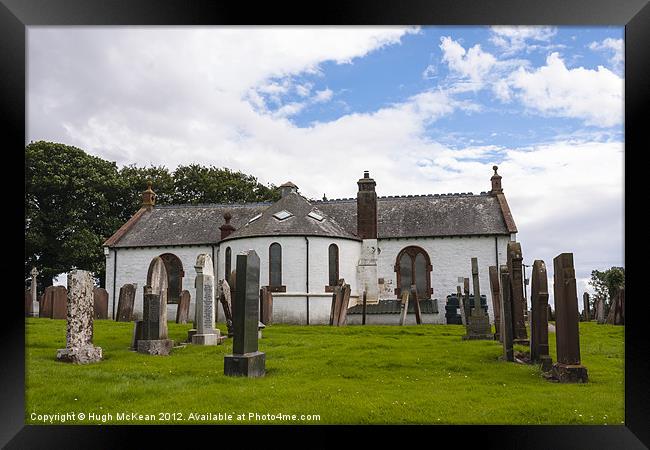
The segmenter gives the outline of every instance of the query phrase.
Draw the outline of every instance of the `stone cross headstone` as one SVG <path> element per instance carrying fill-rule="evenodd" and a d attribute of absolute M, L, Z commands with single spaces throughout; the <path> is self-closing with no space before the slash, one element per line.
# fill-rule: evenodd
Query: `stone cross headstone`
<path fill-rule="evenodd" d="M 167 312 L 168 274 L 163 259 L 160 257 L 155 257 L 150 266 L 147 281 L 152 290 L 152 294 L 160 294 L 160 322 L 161 324 L 160 339 L 167 339 L 168 335 Z"/>
<path fill-rule="evenodd" d="M 501 277 L 501 284 L 500 307 L 501 312 L 500 321 L 500 333 L 503 350 L 503 354 L 502 358 L 507 361 L 514 362 L 513 340 L 514 330 L 513 330 L 511 294 L 510 285 L 510 277 L 507 265 L 501 265 L 500 269 Z"/>
<path fill-rule="evenodd" d="M 224 374 L 228 376 L 236 376 L 259 377 L 265 375 L 265 354 L 258 349 L 259 300 L 260 278 L 260 258 L 254 250 L 250 250 L 246 253 L 237 255 L 236 264 L 237 275 L 234 304 L 234 325 L 233 354 L 224 356 Z"/>
<path fill-rule="evenodd" d="M 154 292 L 151 286 L 145 285 L 143 288 L 143 317 L 141 323 L 141 327 L 140 336 L 137 336 L 138 332 L 136 327 L 135 335 L 137 352 L 146 354 L 165 356 L 170 354 L 173 345 L 172 341 L 163 336 L 163 315 L 160 310 L 162 306 L 161 298 L 162 292 Z"/>
<path fill-rule="evenodd" d="M 548 325 L 547 314 L 549 293 L 548 288 L 547 273 L 545 263 L 541 260 L 535 260 L 532 267 L 531 284 L 531 324 L 530 357 L 532 362 L 541 363 L 542 370 L 545 372 L 551 370 L 552 362 L 549 354 L 548 335 Z"/>
<path fill-rule="evenodd" d="M 93 280 L 91 272 L 80 270 L 69 271 L 67 280 L 68 288 L 67 313 L 66 311 L 67 321 L 66 348 L 57 350 L 57 360 L 79 364 L 98 362 L 102 359 L 102 349 L 93 345 L 92 341 L 93 335 Z"/>
<path fill-rule="evenodd" d="M 409 298 L 409 292 L 405 290 L 402 293 L 401 301 L 400 306 L 400 326 L 403 326 L 405 324 L 408 310 Z"/>
<path fill-rule="evenodd" d="M 31 277 L 31 290 L 30 292 L 32 297 L 31 299 L 32 303 L 31 312 L 34 317 L 39 317 L 39 303 L 37 297 L 37 277 L 39 273 L 35 267 L 33 267 L 30 273 Z"/>
<path fill-rule="evenodd" d="M 93 289 L 94 309 L 94 319 L 108 319 L 108 293 L 106 289 L 97 287 Z"/>
<path fill-rule="evenodd" d="M 181 293 L 179 300 L 176 317 L 176 323 L 185 324 L 188 322 L 189 314 L 189 310 L 191 299 L 191 295 L 189 291 L 183 290 Z"/>
<path fill-rule="evenodd" d="M 132 284 L 125 284 L 120 288 L 117 313 L 115 319 L 116 321 L 129 322 L 133 320 L 133 310 L 135 297 L 136 287 Z"/>
<path fill-rule="evenodd" d="M 479 279 L 478 259 L 474 256 L 471 260 L 471 264 L 473 283 L 474 295 L 474 305 L 468 318 L 467 317 L 468 323 L 467 334 L 462 338 L 465 340 L 493 340 L 494 338 L 488 316 L 481 306 L 481 299 Z"/>
<path fill-rule="evenodd" d="M 589 293 L 585 292 L 583 294 L 583 316 L 585 321 L 590 321 L 591 319 L 590 309 L 589 304 Z"/>
<path fill-rule="evenodd" d="M 523 294 L 524 285 L 523 280 L 522 254 L 520 242 L 510 241 L 507 247 L 507 263 L 510 276 L 512 311 L 514 323 L 513 322 L 514 332 L 514 343 L 522 345 L 529 345 L 529 342 L 526 329 L 526 322 L 525 318 L 526 304 Z"/>
<path fill-rule="evenodd" d="M 492 299 L 493 309 L 494 313 L 495 333 L 494 337 L 496 341 L 497 340 L 501 341 L 499 330 L 500 328 L 500 286 L 498 270 L 497 266 L 489 266 L 489 276 Z"/>
<path fill-rule="evenodd" d="M 556 311 L 556 339 L 557 361 L 553 366 L 553 378 L 562 382 L 588 382 L 587 368 L 581 365 L 580 354 L 578 306 L 575 272 L 572 253 L 563 253 L 554 258 L 554 299 Z"/>
<path fill-rule="evenodd" d="M 195 327 L 197 331 L 192 337 L 192 343 L 199 345 L 219 345 L 220 330 L 214 327 L 215 319 L 215 286 L 212 260 L 209 254 L 199 254 L 195 263 L 196 277 L 196 322 Z"/>
<path fill-rule="evenodd" d="M 232 305 L 231 296 L 231 290 L 229 284 L 226 280 L 223 280 L 221 286 L 220 301 L 222 305 L 224 312 L 225 319 L 228 332 L 228 337 L 234 337 L 233 324 L 233 319 L 231 305 Z"/>

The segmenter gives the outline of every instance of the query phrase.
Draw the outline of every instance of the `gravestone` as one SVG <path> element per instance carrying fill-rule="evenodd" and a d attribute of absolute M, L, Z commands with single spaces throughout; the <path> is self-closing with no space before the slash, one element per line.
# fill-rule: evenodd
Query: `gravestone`
<path fill-rule="evenodd" d="M 459 311 L 463 311 L 460 307 L 459 297 L 457 293 L 447 295 L 447 302 L 445 308 L 446 311 L 445 316 L 447 324 L 462 324 L 462 320 Z M 460 288 L 458 285 L 457 287 L 459 290 Z"/>
<path fill-rule="evenodd" d="M 93 289 L 94 311 L 94 319 L 108 319 L 108 292 L 103 288 L 97 288 Z"/>
<path fill-rule="evenodd" d="M 191 299 L 191 295 L 189 291 L 183 290 L 181 293 L 177 309 L 176 319 L 175 321 L 176 323 L 185 324 L 188 322 L 189 314 L 189 310 Z"/>
<path fill-rule="evenodd" d="M 258 349 L 259 300 L 260 278 L 260 258 L 254 250 L 250 250 L 246 253 L 237 255 L 236 264 L 237 275 L 234 304 L 234 325 L 233 354 L 224 356 L 224 374 L 228 376 L 235 376 L 260 377 L 265 375 L 265 354 Z"/>
<path fill-rule="evenodd" d="M 341 304 L 339 310 L 338 326 L 345 326 L 347 319 L 347 314 L 351 292 L 351 288 L 349 284 L 343 284 L 341 291 Z"/>
<path fill-rule="evenodd" d="M 196 288 L 196 308 L 197 310 L 195 327 L 197 331 L 192 337 L 192 343 L 198 345 L 219 345 L 220 330 L 214 327 L 215 319 L 215 296 L 213 266 L 212 259 L 209 254 L 199 254 L 195 264 L 196 276 L 195 280 Z"/>
<path fill-rule="evenodd" d="M 119 295 L 118 304 L 117 314 L 115 318 L 116 321 L 129 322 L 133 320 L 133 310 L 135 297 L 136 287 L 132 284 L 124 284 L 120 289 Z"/>
<path fill-rule="evenodd" d="M 99 362 L 102 358 L 102 349 L 93 345 L 92 341 L 93 335 L 93 280 L 91 272 L 80 270 L 69 271 L 67 280 L 68 286 L 66 308 L 67 327 L 66 340 L 66 348 L 57 350 L 56 360 L 80 364 Z"/>
<path fill-rule="evenodd" d="M 585 292 L 583 294 L 583 312 L 584 320 L 588 322 L 589 321 L 591 320 L 591 316 L 589 306 L 589 300 L 590 298 L 589 293 Z"/>
<path fill-rule="evenodd" d="M 161 305 L 159 310 L 161 326 L 160 331 L 160 339 L 167 339 L 168 335 L 167 314 L 168 277 L 167 271 L 163 259 L 160 257 L 155 257 L 150 265 L 146 283 L 152 288 L 152 294 L 159 294 L 160 301 Z"/>
<path fill-rule="evenodd" d="M 624 325 L 624 288 L 620 288 L 614 296 L 611 302 L 610 310 L 607 316 L 606 323 L 614 325 Z"/>
<path fill-rule="evenodd" d="M 529 342 L 526 329 L 526 322 L 525 318 L 526 304 L 523 294 L 524 287 L 522 262 L 523 260 L 521 246 L 519 242 L 509 241 L 507 248 L 507 261 L 510 277 L 512 312 L 513 317 L 514 343 L 528 346 Z"/>
<path fill-rule="evenodd" d="M 557 361 L 553 366 L 552 374 L 554 379 L 563 382 L 588 382 L 587 368 L 581 365 L 580 356 L 578 306 L 575 273 L 572 253 L 563 253 L 554 258 L 554 299 L 556 310 L 556 339 Z"/>
<path fill-rule="evenodd" d="M 492 300 L 494 315 L 495 330 L 494 339 L 501 341 L 499 330 L 500 328 L 500 302 L 501 304 L 500 295 L 500 286 L 498 270 L 497 266 L 489 266 L 489 275 Z"/>
<path fill-rule="evenodd" d="M 596 320 L 598 324 L 604 324 L 605 322 L 604 306 L 604 301 L 601 297 L 596 300 Z"/>
<path fill-rule="evenodd" d="M 530 357 L 532 362 L 541 364 L 542 371 L 547 372 L 552 369 L 552 360 L 549 355 L 548 334 L 548 322 L 547 317 L 548 301 L 549 295 L 548 290 L 547 273 L 545 263 L 541 260 L 535 260 L 533 264 L 531 279 L 531 324 Z"/>
<path fill-rule="evenodd" d="M 413 302 L 416 321 L 416 324 L 422 324 L 421 312 L 418 295 L 417 294 L 417 289 L 415 284 L 414 283 L 411 287 L 410 293 L 411 301 Z"/>
<path fill-rule="evenodd" d="M 401 301 L 400 306 L 400 326 L 403 326 L 405 323 L 407 315 L 409 300 L 410 296 L 408 291 L 404 290 L 402 293 Z"/>
<path fill-rule="evenodd" d="M 67 319 L 67 306 L 68 296 L 67 289 L 63 286 L 53 286 L 52 297 L 52 319 Z"/>
<path fill-rule="evenodd" d="M 234 334 L 233 329 L 233 319 L 231 305 L 232 305 L 231 298 L 231 290 L 229 284 L 226 280 L 223 280 L 221 284 L 220 302 L 221 302 L 224 312 L 228 333 L 228 337 L 233 337 Z"/>
<path fill-rule="evenodd" d="M 464 297 L 461 292 L 461 288 L 458 284 L 457 289 L 457 296 L 459 303 L 459 307 L 461 318 L 461 324 L 467 326 L 467 323 L 465 311 L 465 304 Z"/>
<path fill-rule="evenodd" d="M 39 302 L 37 296 L 37 279 L 38 273 L 37 268 L 33 267 L 30 273 L 31 277 L 31 287 L 30 289 L 32 306 L 31 307 L 31 312 L 33 317 L 39 317 Z"/>
<path fill-rule="evenodd" d="M 25 317 L 29 317 L 33 316 L 33 308 L 32 295 L 31 290 L 27 289 L 25 291 L 25 305 L 24 303 L 25 311 Z"/>
<path fill-rule="evenodd" d="M 348 304 L 351 291 L 350 286 L 346 284 L 344 279 L 339 279 L 337 284 L 334 288 L 332 296 L 332 301 L 330 313 L 330 325 L 337 326 L 345 325 L 346 321 Z"/>
<path fill-rule="evenodd" d="M 136 347 L 138 353 L 153 355 L 165 356 L 169 355 L 173 346 L 173 341 L 163 336 L 163 325 L 162 321 L 164 317 L 160 310 L 162 305 L 160 297 L 162 295 L 160 291 L 154 292 L 150 286 L 147 285 L 143 287 L 143 318 L 141 324 L 141 330 L 139 337 L 136 329 Z"/>
<path fill-rule="evenodd" d="M 503 354 L 502 359 L 507 361 L 514 362 L 513 339 L 514 332 L 513 328 L 511 295 L 510 284 L 510 277 L 507 265 L 501 265 L 500 269 L 501 283 L 500 308 L 501 312 L 500 321 L 500 333 L 503 350 Z"/>
<path fill-rule="evenodd" d="M 481 300 L 479 280 L 478 260 L 475 256 L 471 260 L 474 295 L 474 305 L 468 318 L 468 323 L 467 334 L 463 336 L 463 340 L 493 340 L 494 336 L 491 331 L 491 327 L 488 316 L 481 306 Z"/>
<path fill-rule="evenodd" d="M 466 324 L 465 322 L 466 327 L 469 326 L 469 318 L 471 314 L 471 307 L 469 299 L 470 293 L 469 284 L 471 279 L 467 278 L 464 278 L 463 283 L 463 307 L 465 311 L 465 318 Z"/>
<path fill-rule="evenodd" d="M 261 322 L 266 325 L 272 324 L 272 317 L 273 313 L 272 309 L 273 305 L 273 299 L 271 291 L 269 290 L 267 286 L 263 286 L 260 291 L 260 310 Z"/>
<path fill-rule="evenodd" d="M 138 341 L 142 339 L 143 324 L 143 320 L 135 320 L 134 323 L 134 328 L 133 332 L 131 345 L 130 349 L 134 351 L 137 351 L 137 345 Z"/>

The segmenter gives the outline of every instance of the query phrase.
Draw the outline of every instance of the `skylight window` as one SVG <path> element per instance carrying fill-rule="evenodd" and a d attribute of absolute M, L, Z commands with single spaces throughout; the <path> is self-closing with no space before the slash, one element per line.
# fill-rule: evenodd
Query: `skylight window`
<path fill-rule="evenodd" d="M 248 223 L 251 223 L 258 219 L 263 215 L 260 213 L 249 220 Z"/>
<path fill-rule="evenodd" d="M 317 213 L 313 211 L 312 211 L 308 213 L 308 216 L 318 221 L 323 221 L 324 219 L 324 217 Z"/>
<path fill-rule="evenodd" d="M 280 220 L 282 220 L 286 219 L 292 216 L 293 214 L 285 210 L 283 210 L 272 215 L 277 219 Z"/>

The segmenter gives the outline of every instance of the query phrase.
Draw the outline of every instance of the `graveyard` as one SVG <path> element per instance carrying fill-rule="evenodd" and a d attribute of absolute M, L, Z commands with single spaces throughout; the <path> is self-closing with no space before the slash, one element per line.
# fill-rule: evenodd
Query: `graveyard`
<path fill-rule="evenodd" d="M 462 340 L 466 328 L 461 325 L 363 326 L 328 327 L 274 324 L 267 326 L 259 343 L 259 350 L 266 353 L 266 376 L 254 379 L 224 376 L 224 356 L 233 352 L 232 338 L 217 346 L 188 345 L 174 349 L 170 356 L 151 356 L 129 350 L 133 323 L 98 320 L 94 322 L 94 344 L 103 349 L 103 361 L 86 365 L 64 364 L 53 357 L 66 342 L 66 320 L 26 318 L 26 424 L 43 423 L 31 418 L 32 413 L 75 412 L 96 413 L 96 420 L 71 420 L 65 424 L 130 423 L 284 423 L 280 420 L 221 420 L 204 414 L 233 413 L 320 415 L 320 421 L 287 421 L 304 424 L 621 424 L 624 418 L 624 327 L 588 322 L 579 322 L 582 363 L 589 368 L 589 383 L 553 383 L 542 378 L 539 366 L 511 363 L 499 359 L 503 352 L 499 341 Z M 169 321 L 168 338 L 178 342 L 185 341 L 192 324 L 179 324 Z M 117 421 L 117 413 L 153 414 L 155 420 Z M 161 420 L 157 413 L 178 413 L 182 420 Z M 555 334 L 549 332 L 549 352 L 555 361 Z M 524 346 L 514 345 L 515 352 L 527 350 Z M 222 336 L 227 333 L 225 326 L 219 323 Z"/>

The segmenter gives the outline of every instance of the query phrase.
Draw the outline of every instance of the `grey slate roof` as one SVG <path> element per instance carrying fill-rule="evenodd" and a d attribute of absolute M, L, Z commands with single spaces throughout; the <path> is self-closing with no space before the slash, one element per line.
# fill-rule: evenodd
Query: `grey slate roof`
<path fill-rule="evenodd" d="M 227 211 L 232 214 L 231 224 L 237 229 L 229 238 L 259 235 L 291 234 L 333 236 L 356 239 L 356 199 L 316 200 L 308 201 L 298 194 L 290 193 L 274 204 L 268 203 L 155 206 L 151 210 L 143 212 L 140 218 L 114 242 L 106 245 L 121 247 L 183 245 L 214 243 L 220 242 L 220 226 L 225 223 L 223 215 Z M 509 234 L 499 202 L 495 196 L 483 193 L 479 195 L 467 194 L 378 197 L 378 238 L 397 238 L 435 236 L 502 235 Z M 295 216 L 282 221 L 273 218 L 272 214 L 284 209 L 291 211 Z M 325 220 L 321 223 L 305 215 L 312 210 L 324 216 Z M 263 212 L 263 217 L 246 226 L 251 218 Z"/>
<path fill-rule="evenodd" d="M 299 194 L 293 192 L 287 194 L 263 212 L 261 217 L 250 223 L 246 223 L 225 239 L 227 240 L 245 237 L 276 235 L 304 235 L 337 237 L 360 240 L 354 233 L 346 230 L 334 220 Z M 281 221 L 273 215 L 281 211 L 288 211 L 293 215 Z M 307 215 L 312 211 L 322 216 L 323 220 L 319 221 Z"/>

